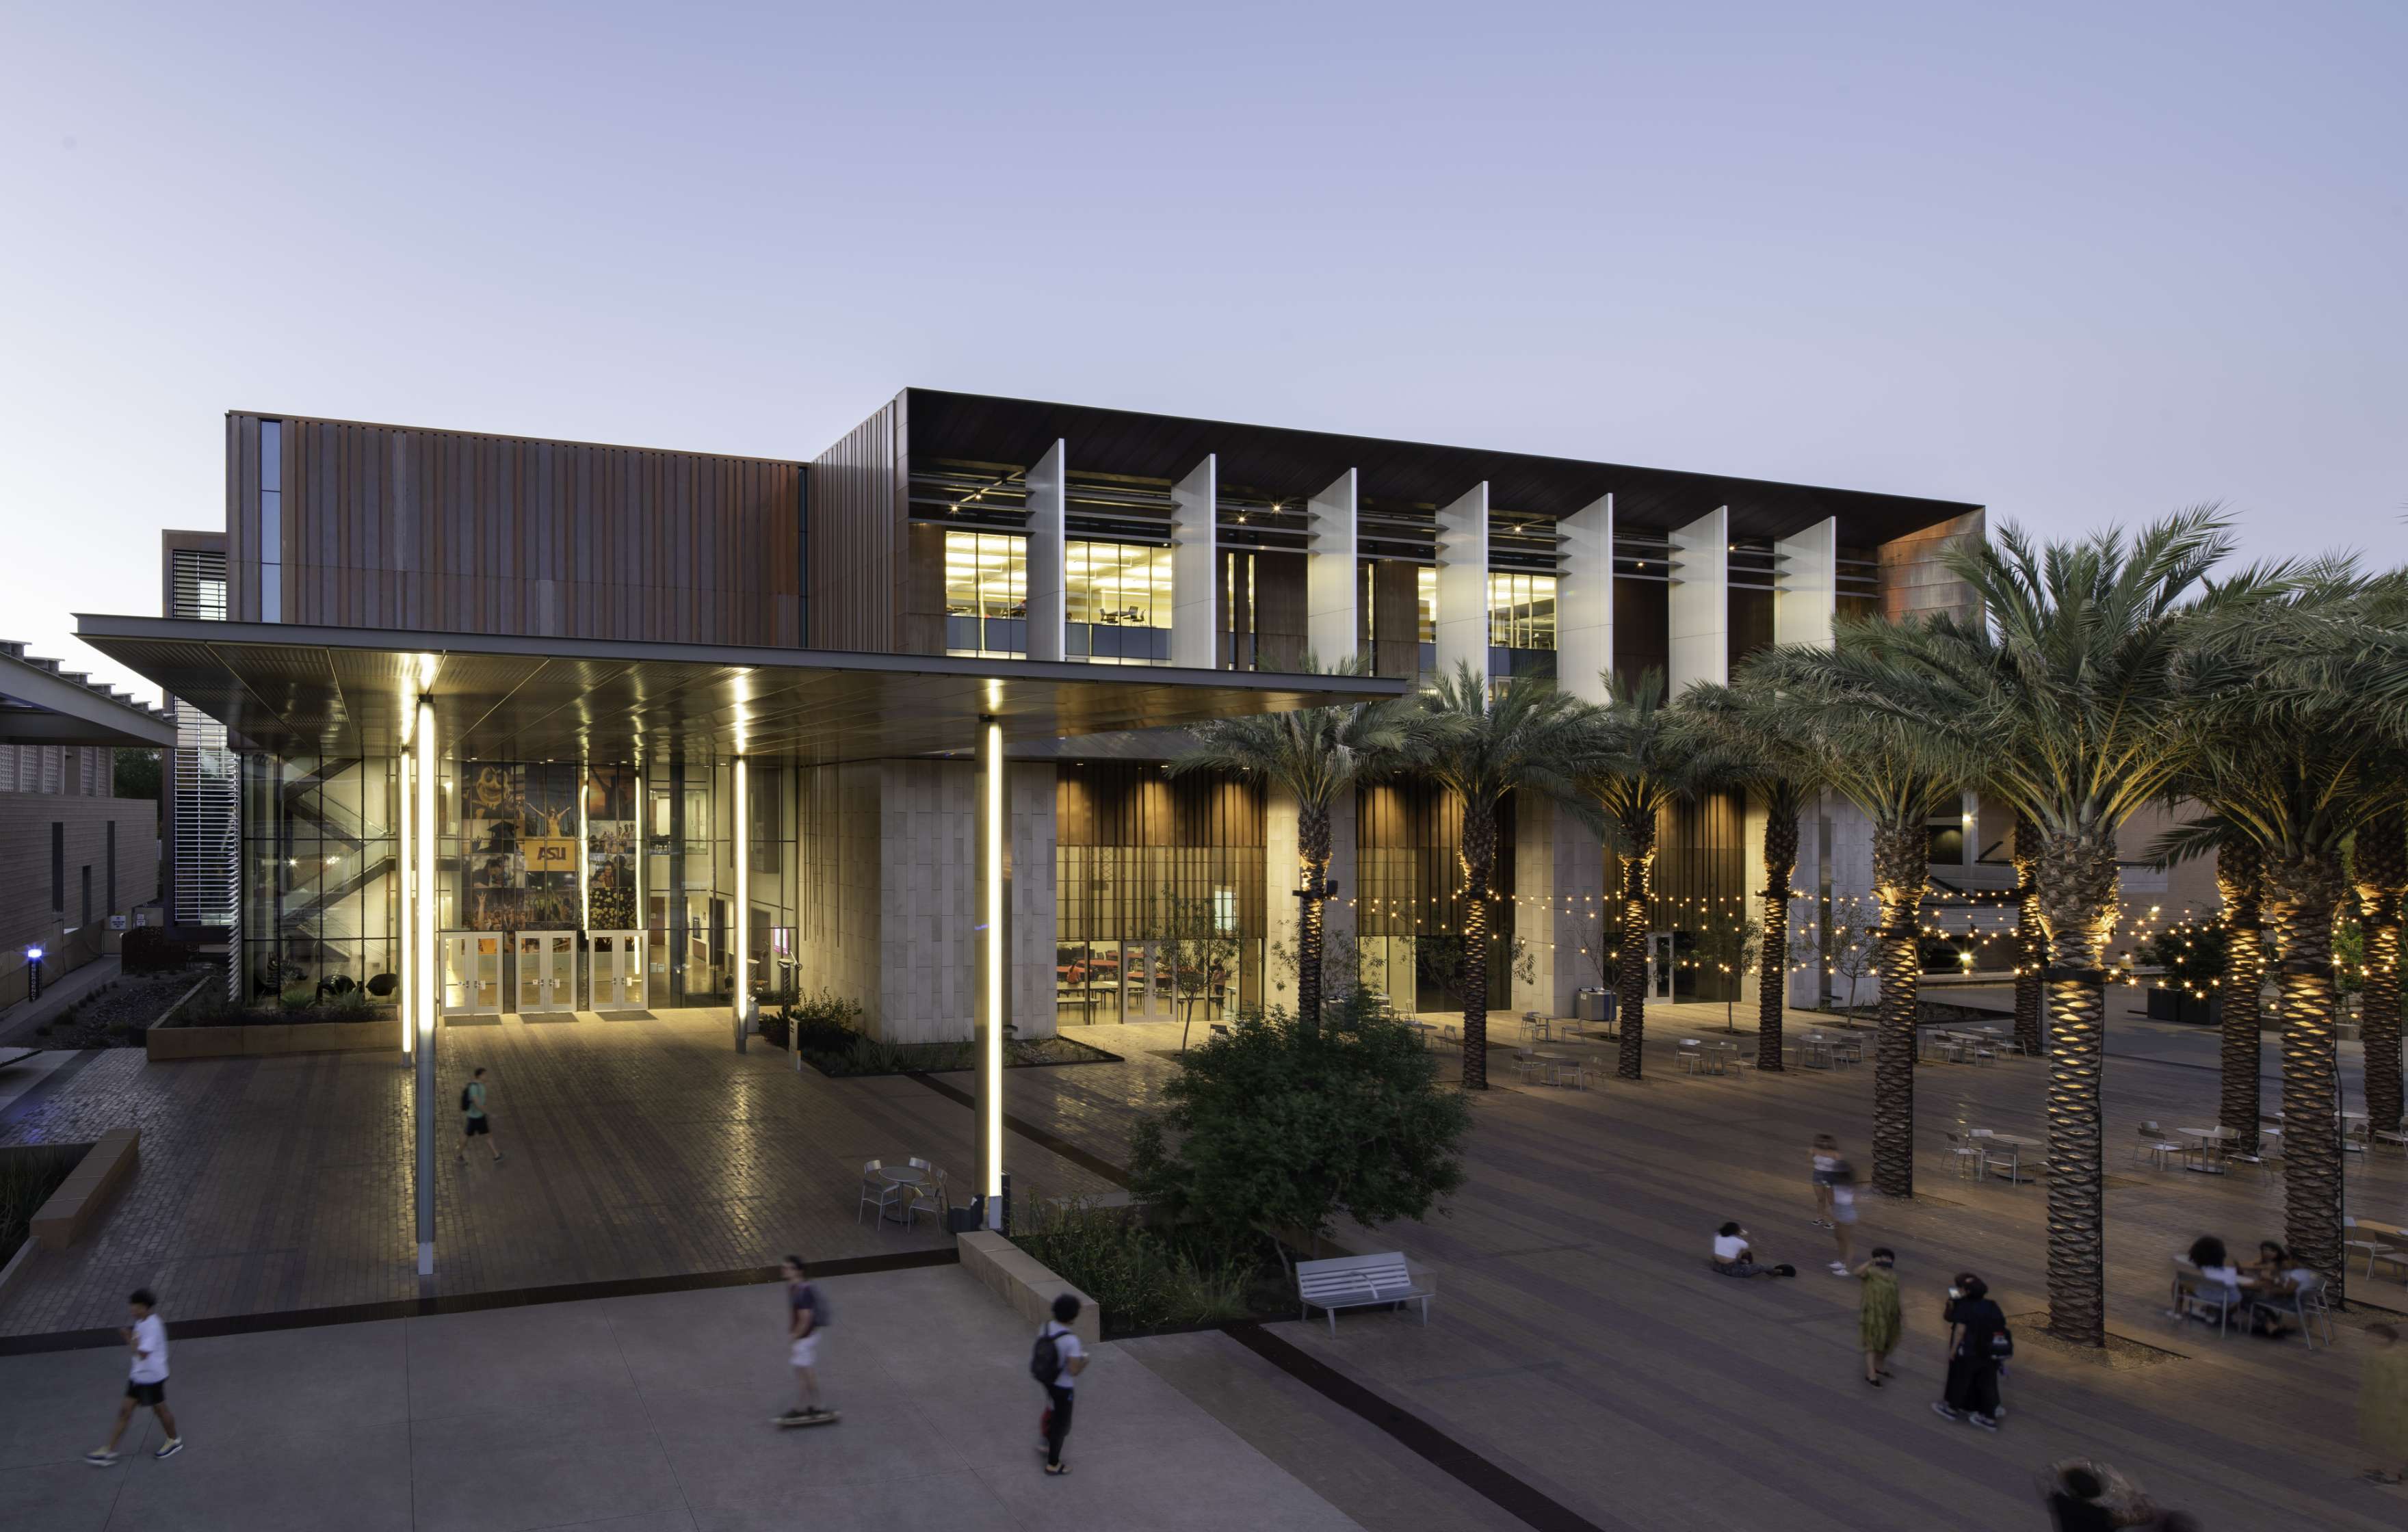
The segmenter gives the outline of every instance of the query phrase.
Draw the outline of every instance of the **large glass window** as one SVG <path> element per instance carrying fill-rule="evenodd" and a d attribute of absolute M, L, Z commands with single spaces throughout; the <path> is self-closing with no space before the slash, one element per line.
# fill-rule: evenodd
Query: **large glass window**
<path fill-rule="evenodd" d="M 1423 566 L 1415 570 L 1417 636 L 1419 647 L 1419 671 L 1426 676 L 1434 674 L 1436 667 L 1436 634 L 1438 594 L 1438 570 L 1433 566 Z"/>
<path fill-rule="evenodd" d="M 1170 549 L 1130 544 L 1071 540 L 1066 547 L 1067 646 L 1069 655 L 1114 664 L 1161 664 L 1168 662 L 1173 594 Z"/>
<path fill-rule="evenodd" d="M 1490 646 L 1509 649 L 1551 651 L 1555 648 L 1556 578 L 1553 576 L 1492 572 L 1489 576 Z"/>
<path fill-rule="evenodd" d="M 1023 654 L 1026 651 L 1026 596 L 1025 537 L 1011 534 L 949 529 L 945 534 L 947 651 L 952 654 L 1001 657 Z"/>
<path fill-rule="evenodd" d="M 394 775 L 391 759 L 250 756 L 241 759 L 244 809 L 241 819 L 246 863 L 241 958 L 251 999 L 281 995 L 297 1003 L 364 985 L 379 999 L 392 995 L 394 910 L 390 901 L 398 849 L 394 829 Z"/>

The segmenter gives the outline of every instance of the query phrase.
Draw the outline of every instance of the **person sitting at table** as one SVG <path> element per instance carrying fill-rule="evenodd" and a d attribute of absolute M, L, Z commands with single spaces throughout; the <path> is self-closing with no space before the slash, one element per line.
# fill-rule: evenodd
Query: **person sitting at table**
<path fill-rule="evenodd" d="M 1736 1220 L 1722 1224 L 1713 1241 L 1713 1267 L 1718 1273 L 1734 1277 L 1795 1277 L 1795 1267 L 1787 1264 L 1759 1265 L 1755 1259 L 1746 1231 Z"/>
<path fill-rule="evenodd" d="M 2242 1302 L 2243 1273 L 2229 1259 L 2224 1243 L 2218 1237 L 2203 1235 L 2195 1240 L 2188 1253 L 2190 1263 L 2198 1268 L 2202 1281 L 2199 1296 L 2211 1301 L 2219 1299 L 2237 1309 Z"/>

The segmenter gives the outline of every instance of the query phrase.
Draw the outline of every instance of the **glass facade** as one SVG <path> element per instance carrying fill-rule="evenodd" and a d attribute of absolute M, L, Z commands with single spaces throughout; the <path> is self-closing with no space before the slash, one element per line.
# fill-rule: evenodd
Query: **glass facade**
<path fill-rule="evenodd" d="M 391 759 L 298 757 L 287 760 L 253 754 L 241 760 L 243 867 L 242 958 L 249 1000 L 283 996 L 307 1002 L 325 988 L 389 993 L 393 987 L 397 782 Z"/>
<path fill-rule="evenodd" d="M 1173 607 L 1171 551 L 1168 548 L 1131 544 L 1074 540 L 1066 544 L 1067 653 L 1104 664 L 1168 664 Z"/>
<path fill-rule="evenodd" d="M 1026 652 L 1026 538 L 1016 534 L 947 529 L 944 535 L 944 570 L 948 654 L 1016 658 Z"/>
<path fill-rule="evenodd" d="M 1555 678 L 1555 670 L 1557 579 L 1551 575 L 1491 572 L 1487 579 L 1491 676 Z"/>

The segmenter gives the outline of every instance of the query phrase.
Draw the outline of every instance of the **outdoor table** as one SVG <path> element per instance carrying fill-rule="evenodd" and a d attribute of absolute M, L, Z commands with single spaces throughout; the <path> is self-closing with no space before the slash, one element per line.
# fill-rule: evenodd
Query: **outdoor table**
<path fill-rule="evenodd" d="M 892 1186 L 909 1188 L 913 1196 L 892 1210 L 881 1208 L 882 1221 L 909 1222 L 908 1212 L 903 1211 L 922 1195 L 924 1184 L 922 1172 L 916 1167 L 908 1166 L 882 1166 L 879 1172 L 881 1179 Z"/>
<path fill-rule="evenodd" d="M 2004 1146 L 2009 1152 L 2009 1158 L 2004 1167 L 1991 1167 L 2013 1182 L 2022 1182 L 2031 1179 L 2022 1174 L 2020 1168 L 2020 1152 L 2027 1148 L 2038 1150 L 2045 1147 L 2042 1140 L 2014 1135 L 1992 1132 L 1984 1137 L 1983 1142 L 1988 1145 Z"/>
<path fill-rule="evenodd" d="M 1406 1024 L 1418 1032 L 1425 1050 L 1429 1046 L 1432 1037 L 1438 1030 L 1437 1024 L 1417 1020 L 1407 1020 Z"/>
<path fill-rule="evenodd" d="M 2208 1174 L 2225 1174 L 2228 1170 L 2223 1159 L 2224 1145 L 2235 1136 L 2229 1127 L 2187 1127 L 2176 1129 L 2180 1135 L 2199 1141 L 2200 1150 L 2200 1162 L 2195 1165 L 2186 1163 L 2185 1169 Z"/>
<path fill-rule="evenodd" d="M 1831 1042 L 1820 1034 L 1810 1034 L 1801 1041 L 1800 1064 L 1803 1068 L 1831 1068 Z"/>

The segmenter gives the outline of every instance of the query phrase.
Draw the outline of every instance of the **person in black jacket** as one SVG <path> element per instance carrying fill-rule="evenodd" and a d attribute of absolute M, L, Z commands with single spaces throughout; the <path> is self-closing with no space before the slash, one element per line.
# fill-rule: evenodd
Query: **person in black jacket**
<path fill-rule="evenodd" d="M 1975 1273 L 1960 1273 L 1951 1285 L 1942 1317 L 1949 1327 L 1946 1378 L 1943 1399 L 1932 1405 L 1935 1412 L 1948 1419 L 1964 1419 L 1979 1428 L 1995 1430 L 1998 1426 L 2000 1362 L 1995 1351 L 1995 1338 L 2007 1329 L 2003 1311 L 1987 1296 L 1986 1284 Z"/>

